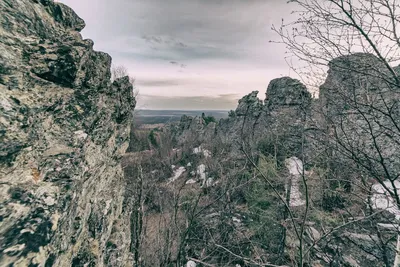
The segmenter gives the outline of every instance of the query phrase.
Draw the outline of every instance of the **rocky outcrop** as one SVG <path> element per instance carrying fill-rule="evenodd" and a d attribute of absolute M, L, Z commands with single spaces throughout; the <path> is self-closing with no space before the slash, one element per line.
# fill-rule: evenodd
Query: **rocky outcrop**
<path fill-rule="evenodd" d="M 83 40 L 79 32 L 85 25 L 84 21 L 76 15 L 74 11 L 65 5 L 48 0 L 5 0 L 0 2 L 0 239 L 0 266 L 121 266 L 128 262 L 130 237 L 128 216 L 121 215 L 125 185 L 120 160 L 128 145 L 130 116 L 135 104 L 132 94 L 132 87 L 127 77 L 110 82 L 111 56 L 93 50 L 93 41 Z"/>
<path fill-rule="evenodd" d="M 391 175 L 398 174 L 399 159 L 396 135 L 390 123 L 398 123 L 398 84 L 392 73 L 400 68 L 389 69 L 372 55 L 358 54 L 339 58 L 331 62 L 328 78 L 321 88 L 321 98 L 317 104 L 299 80 L 285 77 L 273 80 L 268 87 L 265 101 L 260 101 L 257 90 L 241 99 L 236 110 L 230 113 L 230 117 L 217 123 L 201 118 L 183 117 L 179 124 L 167 127 L 153 136 L 156 144 L 145 146 L 151 149 L 125 155 L 124 168 L 119 164 L 128 145 L 130 116 L 135 104 L 128 76 L 110 83 L 110 56 L 93 50 L 93 41 L 82 39 L 80 32 L 86 23 L 65 5 L 48 0 L 2 0 L 0 7 L 0 266 L 132 266 L 143 263 L 149 266 L 195 264 L 194 259 L 210 260 L 216 266 L 229 264 L 244 265 L 243 259 L 261 255 L 266 263 L 282 252 L 283 257 L 275 260 L 288 262 L 296 250 L 296 239 L 290 236 L 291 228 L 283 214 L 284 208 L 263 183 L 257 182 L 257 173 L 242 153 L 241 148 L 263 155 L 272 155 L 283 164 L 288 157 L 299 166 L 300 159 L 293 158 L 304 151 L 316 154 L 318 143 L 311 150 L 307 145 L 313 141 L 306 136 L 313 107 L 324 111 L 318 119 L 330 132 L 340 122 L 349 135 L 338 132 L 336 137 L 353 136 L 347 143 L 371 155 L 371 144 L 364 119 L 355 113 L 360 109 L 367 118 L 377 118 L 371 128 L 379 147 L 383 148 L 382 158 Z M 384 256 L 377 245 L 378 232 L 371 225 L 372 219 L 365 222 L 361 232 L 355 223 L 343 232 L 339 231 L 317 245 L 310 255 L 324 266 L 332 265 L 375 266 Z M 310 244 L 324 236 L 327 229 L 347 219 L 355 220 L 341 211 L 340 205 L 351 205 L 338 198 L 332 199 L 340 204 L 327 207 L 324 190 L 339 194 L 346 190 L 351 191 L 346 197 L 354 202 L 348 210 L 365 216 L 366 192 L 348 187 L 346 182 L 339 192 L 337 182 L 331 186 L 328 179 L 308 171 L 311 162 L 305 157 L 304 170 L 310 182 L 312 204 L 308 219 L 305 240 Z M 278 180 L 292 174 L 294 183 L 290 196 L 296 214 L 303 205 L 300 169 L 286 160 L 290 171 L 278 169 L 275 161 L 269 174 L 283 194 L 285 184 Z M 387 104 L 391 107 L 392 122 L 377 112 Z M 339 165 L 341 176 L 333 176 L 337 181 L 348 171 Z M 389 224 L 378 217 L 376 227 Z M 376 197 L 374 209 L 384 209 Z M 269 159 L 264 158 L 264 168 L 271 168 Z M 376 166 L 361 157 L 361 163 Z M 387 243 L 394 239 L 387 232 Z M 242 260 L 236 255 L 246 251 Z M 267 216 L 260 217 L 262 211 L 268 211 Z"/>
<path fill-rule="evenodd" d="M 244 144 L 248 147 L 256 147 L 260 145 L 260 141 L 264 139 L 276 140 L 281 139 L 285 139 L 286 150 L 291 150 L 293 156 L 298 155 L 296 148 L 299 144 L 301 137 L 301 127 L 303 127 L 306 120 L 306 113 L 309 111 L 311 102 L 311 95 L 304 86 L 298 80 L 287 77 L 282 77 L 271 81 L 268 87 L 264 104 L 257 96 L 258 92 L 254 91 L 240 100 L 237 109 L 230 114 L 230 118 L 220 121 L 217 131 L 221 139 L 225 140 L 225 142 L 231 142 L 239 147 Z"/>
<path fill-rule="evenodd" d="M 330 136 L 337 140 L 342 153 L 371 169 L 376 179 L 397 179 L 400 168 L 400 147 L 396 140 L 399 134 L 398 127 L 400 123 L 400 96 L 398 76 L 394 75 L 394 70 L 388 67 L 378 58 L 372 54 L 359 53 L 337 58 L 330 62 L 327 79 L 320 89 L 320 109 L 323 113 L 323 118 Z"/>
<path fill-rule="evenodd" d="M 178 144 L 179 143 L 191 142 L 194 147 L 213 138 L 215 134 L 216 123 L 214 122 L 207 123 L 202 117 L 194 117 L 183 115 L 179 123 L 174 130 L 178 135 L 176 136 Z"/>
<path fill-rule="evenodd" d="M 238 156 L 242 155 L 241 148 L 244 146 L 252 149 L 259 148 L 261 141 L 266 139 L 278 142 L 285 140 L 285 147 L 282 147 L 282 153 L 289 150 L 293 156 L 299 156 L 299 146 L 301 142 L 301 135 L 306 122 L 306 114 L 310 113 L 312 99 L 310 94 L 305 86 L 298 80 L 288 77 L 282 77 L 271 81 L 266 92 L 266 97 L 264 102 L 257 97 L 259 91 L 254 91 L 240 99 L 236 110 L 230 112 L 229 118 L 220 120 L 217 124 L 213 123 L 206 124 L 202 118 L 183 116 L 179 123 L 167 126 L 173 137 L 177 142 L 178 146 L 189 143 L 195 147 L 212 142 L 230 146 L 230 151 Z"/>
<path fill-rule="evenodd" d="M 392 266 L 395 250 L 395 217 L 398 213 L 394 194 L 391 188 L 397 188 L 393 179 L 386 179 L 389 173 L 393 177 L 399 173 L 398 130 L 398 86 L 389 69 L 376 58 L 367 54 L 354 54 L 331 61 L 327 79 L 321 88 L 320 99 L 312 99 L 305 86 L 297 80 L 287 77 L 272 80 L 267 89 L 265 102 L 259 99 L 255 90 L 241 99 L 236 110 L 229 113 L 229 118 L 208 124 L 204 118 L 183 116 L 180 122 L 157 130 L 164 147 L 143 152 L 151 163 L 143 164 L 145 186 L 135 185 L 149 191 L 152 198 L 159 199 L 154 192 L 162 192 L 162 200 L 144 204 L 144 208 L 134 209 L 145 218 L 144 229 L 154 229 L 154 219 L 160 216 L 172 216 L 165 211 L 176 209 L 182 212 L 182 221 L 185 226 L 171 224 L 169 219 L 163 218 L 162 232 L 148 231 L 153 235 L 144 234 L 145 243 L 140 248 L 143 262 L 149 266 L 162 265 L 164 257 L 152 257 L 162 248 L 155 248 L 150 240 L 163 239 L 166 232 L 176 233 L 173 229 L 184 229 L 188 235 L 181 239 L 174 233 L 160 247 L 169 248 L 167 263 L 182 265 L 193 259 L 215 266 L 244 264 L 243 259 L 261 259 L 277 266 L 293 265 L 296 257 L 300 244 L 292 225 L 305 225 L 303 240 L 308 248 L 307 264 L 311 266 L 376 266 L 385 262 L 385 266 Z M 277 193 L 284 197 L 295 218 L 308 218 L 299 224 L 290 221 L 282 200 L 275 197 Z M 198 206 L 197 218 L 184 207 Z M 261 246 L 246 246 L 249 240 Z M 173 170 L 174 174 L 165 175 L 165 169 Z M 237 256 L 244 251 L 248 252 L 244 257 Z M 387 169 L 387 174 L 382 171 L 383 164 Z M 164 160 L 164 166 L 155 166 Z M 384 153 L 377 154 L 377 147 Z M 181 196 L 173 198 L 167 196 Z"/>
<path fill-rule="evenodd" d="M 272 80 L 269 85 L 266 94 L 266 98 L 265 102 L 270 110 L 279 109 L 280 107 L 291 106 L 301 106 L 307 108 L 311 101 L 311 95 L 305 86 L 299 81 L 295 79 L 288 77 L 283 77 Z"/>
<path fill-rule="evenodd" d="M 241 99 L 238 102 L 238 106 L 235 111 L 235 115 L 238 116 L 247 116 L 249 115 L 254 117 L 258 117 L 263 109 L 263 104 L 262 102 L 257 96 L 259 92 L 258 91 L 254 91 L 249 94 L 245 96 Z"/>
<path fill-rule="evenodd" d="M 325 82 L 320 88 L 320 102 L 326 116 L 332 119 L 336 116 L 340 116 L 344 111 L 354 108 L 354 103 L 358 102 L 368 104 L 378 104 L 380 95 L 388 93 L 396 82 L 392 74 L 382 62 L 375 56 L 371 54 L 357 53 L 336 58 L 329 63 L 328 77 Z"/>

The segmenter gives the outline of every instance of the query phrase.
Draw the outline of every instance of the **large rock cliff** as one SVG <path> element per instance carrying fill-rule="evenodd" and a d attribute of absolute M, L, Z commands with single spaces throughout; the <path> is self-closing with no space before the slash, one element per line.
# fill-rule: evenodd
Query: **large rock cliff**
<path fill-rule="evenodd" d="M 132 87 L 127 77 L 110 82 L 111 57 L 107 54 L 93 50 L 93 41 L 82 38 L 79 32 L 85 27 L 84 21 L 76 15 L 74 11 L 65 5 L 48 0 L 2 0 L 0 4 L 0 266 L 119 266 L 127 262 L 130 240 L 129 228 L 124 222 L 126 216 L 121 216 L 125 186 L 120 160 L 128 145 L 130 119 L 135 103 L 132 93 Z"/>
<path fill-rule="evenodd" d="M 272 80 L 268 87 L 265 101 L 261 101 L 255 91 L 241 99 L 228 118 L 215 123 L 203 117 L 193 118 L 184 116 L 179 124 L 151 131 L 151 143 L 136 145 L 134 152 L 122 157 L 128 146 L 131 113 L 136 106 L 128 76 L 110 82 L 111 56 L 93 50 L 93 41 L 82 39 L 80 32 L 86 25 L 69 7 L 51 0 L 2 0 L 0 4 L 0 266 L 142 266 L 196 265 L 194 260 L 216 266 L 249 266 L 256 262 L 288 264 L 296 259 L 298 244 L 283 205 L 254 168 L 261 168 L 291 204 L 292 174 L 285 164 L 289 158 L 294 162 L 301 162 L 295 155 L 305 161 L 303 174 L 310 186 L 311 211 L 300 224 L 305 225 L 304 239 L 310 246 L 310 266 L 376 266 L 384 260 L 389 267 L 394 254 L 392 233 L 388 227 L 382 235 L 377 229 L 394 220 L 391 216 L 364 217 L 375 207 L 365 208 L 365 201 L 373 192 L 358 189 L 354 184 L 367 173 L 378 180 L 399 173 L 398 130 L 399 108 L 398 83 L 390 76 L 400 68 L 386 70 L 377 58 L 364 54 L 357 54 L 336 59 L 331 62 L 328 78 L 321 88 L 321 99 L 316 101 L 299 81 L 288 77 Z M 329 153 L 332 147 L 317 142 L 319 135 L 336 145 L 346 136 L 346 145 L 375 158 L 381 152 L 379 165 L 360 156 L 359 165 L 366 162 L 377 171 L 369 173 L 350 168 L 355 155 Z M 298 202 L 292 211 L 301 218 L 303 202 L 300 198 L 304 189 L 297 185 Z M 336 167 L 337 173 L 332 172 L 332 162 L 344 158 Z M 374 181 L 363 179 L 365 188 L 373 186 Z M 325 229 L 338 229 L 331 235 L 325 235 Z M 389 168 L 383 175 L 379 166 Z M 322 165 L 318 157 L 330 162 Z"/>
<path fill-rule="evenodd" d="M 320 109 L 330 136 L 337 141 L 341 153 L 368 167 L 371 175 L 372 172 L 377 180 L 384 179 L 396 180 L 400 169 L 400 149 L 398 141 L 400 120 L 400 84 L 397 72 L 398 67 L 390 69 L 377 57 L 371 54 L 361 53 L 338 57 L 330 62 L 327 80 L 320 86 Z"/>

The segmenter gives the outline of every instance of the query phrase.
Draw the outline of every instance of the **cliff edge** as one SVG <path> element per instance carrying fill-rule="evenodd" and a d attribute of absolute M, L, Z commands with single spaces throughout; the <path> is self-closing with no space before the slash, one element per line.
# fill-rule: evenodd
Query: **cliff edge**
<path fill-rule="evenodd" d="M 121 265 L 128 260 L 130 239 L 129 229 L 121 220 L 122 206 L 125 187 L 120 160 L 129 143 L 130 119 L 135 103 L 128 77 L 122 78 L 111 83 L 110 78 L 111 57 L 105 53 L 93 51 L 93 41 L 82 39 L 80 32 L 85 26 L 84 22 L 70 7 L 48 0 L 2 0 L 0 6 L 0 266 L 86 266 Z"/>

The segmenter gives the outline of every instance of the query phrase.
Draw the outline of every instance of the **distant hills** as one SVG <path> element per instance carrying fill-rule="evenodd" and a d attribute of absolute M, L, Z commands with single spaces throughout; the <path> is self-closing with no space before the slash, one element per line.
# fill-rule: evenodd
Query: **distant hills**
<path fill-rule="evenodd" d="M 192 116 L 201 116 L 203 112 L 207 116 L 213 116 L 218 120 L 222 118 L 228 118 L 228 110 L 135 110 L 134 118 L 134 122 L 136 126 L 146 124 L 162 124 L 166 123 L 179 121 L 183 115 Z"/>

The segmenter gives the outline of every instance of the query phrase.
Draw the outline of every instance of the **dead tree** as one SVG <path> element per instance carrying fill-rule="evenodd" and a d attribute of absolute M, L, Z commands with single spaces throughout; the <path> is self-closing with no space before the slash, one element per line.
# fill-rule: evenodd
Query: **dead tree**
<path fill-rule="evenodd" d="M 399 140 L 400 132 L 400 85 L 399 68 L 395 66 L 399 63 L 400 53 L 399 25 L 400 21 L 400 6 L 397 0 L 291 0 L 290 3 L 297 5 L 298 9 L 295 13 L 299 18 L 293 22 L 287 23 L 283 22 L 281 26 L 272 28 L 282 37 L 280 43 L 285 44 L 289 51 L 288 62 L 305 83 L 315 89 L 320 86 L 318 112 L 323 121 L 319 123 L 321 136 L 320 141 L 330 152 L 330 157 L 342 157 L 347 159 L 367 188 L 369 187 L 371 196 L 378 186 L 389 201 L 394 203 L 385 209 L 398 217 L 400 209 L 400 188 L 399 184 L 400 164 L 399 158 L 400 144 Z M 373 208 L 384 208 L 372 202 Z M 328 75 L 324 74 L 329 70 Z M 399 256 L 397 251 L 397 261 Z M 389 262 L 384 263 L 389 266 Z"/>

